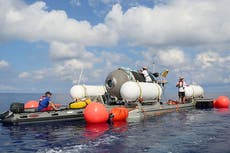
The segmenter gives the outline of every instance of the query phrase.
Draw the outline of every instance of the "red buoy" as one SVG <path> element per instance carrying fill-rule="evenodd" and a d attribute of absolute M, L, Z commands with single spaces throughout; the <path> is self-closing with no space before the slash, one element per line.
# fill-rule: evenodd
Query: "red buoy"
<path fill-rule="evenodd" d="M 123 107 L 114 107 L 116 108 L 112 108 L 110 111 L 111 114 L 113 114 L 113 118 L 111 119 L 114 121 L 126 121 L 126 120 L 128 116 L 128 109 Z"/>
<path fill-rule="evenodd" d="M 87 106 L 84 111 L 84 116 L 85 120 L 89 123 L 104 123 L 108 121 L 109 115 L 109 114 L 105 107 L 102 103 L 94 102 L 93 102 L 88 105 Z"/>
<path fill-rule="evenodd" d="M 220 96 L 215 100 L 214 101 L 214 107 L 217 108 L 229 108 L 230 101 L 228 97 L 226 96 Z"/>
<path fill-rule="evenodd" d="M 33 109 L 38 107 L 39 103 L 38 102 L 34 100 L 29 100 L 31 101 L 26 102 L 24 106 L 25 109 Z"/>

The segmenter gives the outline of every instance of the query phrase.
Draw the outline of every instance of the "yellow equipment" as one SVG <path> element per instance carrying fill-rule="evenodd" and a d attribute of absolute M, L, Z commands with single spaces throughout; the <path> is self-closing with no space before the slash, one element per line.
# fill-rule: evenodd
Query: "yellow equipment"
<path fill-rule="evenodd" d="M 78 109 L 85 108 L 90 102 L 91 104 L 91 100 L 89 99 L 85 99 L 87 100 L 77 101 L 73 102 L 69 104 L 69 108 L 74 109 Z"/>

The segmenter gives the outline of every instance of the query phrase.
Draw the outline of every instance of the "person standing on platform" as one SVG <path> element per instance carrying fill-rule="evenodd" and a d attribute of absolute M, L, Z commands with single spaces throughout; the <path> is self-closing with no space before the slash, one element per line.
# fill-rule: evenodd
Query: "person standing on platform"
<path fill-rule="evenodd" d="M 152 82 L 152 80 L 149 74 L 147 67 L 143 67 L 141 73 L 144 75 L 146 83 L 147 82 Z"/>
<path fill-rule="evenodd" d="M 178 94 L 180 101 L 180 103 L 185 103 L 185 86 L 187 86 L 187 85 L 184 80 L 184 77 L 180 76 L 182 77 L 179 77 L 179 81 L 177 82 L 176 87 L 178 87 Z"/>

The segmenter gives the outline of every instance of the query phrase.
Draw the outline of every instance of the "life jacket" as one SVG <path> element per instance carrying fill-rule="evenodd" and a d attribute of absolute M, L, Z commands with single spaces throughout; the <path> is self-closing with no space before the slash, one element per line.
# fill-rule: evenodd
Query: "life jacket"
<path fill-rule="evenodd" d="M 179 90 L 179 92 L 184 92 L 185 88 L 184 85 L 184 81 L 179 81 L 178 84 L 178 86 L 177 86 Z"/>
<path fill-rule="evenodd" d="M 39 98 L 39 103 L 47 96 L 44 95 Z"/>

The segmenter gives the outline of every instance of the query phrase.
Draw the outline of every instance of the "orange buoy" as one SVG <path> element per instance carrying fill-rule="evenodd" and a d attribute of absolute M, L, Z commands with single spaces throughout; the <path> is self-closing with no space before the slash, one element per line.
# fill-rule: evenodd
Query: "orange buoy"
<path fill-rule="evenodd" d="M 25 109 L 32 109 L 37 108 L 39 104 L 38 101 L 33 100 L 29 100 L 31 101 L 26 102 L 24 106 Z"/>
<path fill-rule="evenodd" d="M 105 107 L 102 103 L 94 102 L 92 102 L 88 105 L 87 106 L 84 111 L 84 116 L 85 120 L 89 123 L 104 123 L 108 121 L 109 115 L 109 114 Z"/>
<path fill-rule="evenodd" d="M 126 121 L 126 120 L 128 116 L 128 109 L 123 107 L 114 107 L 116 108 L 112 108 L 110 111 L 111 115 L 112 113 L 113 115 L 112 121 Z"/>
<path fill-rule="evenodd" d="M 228 108 L 230 103 L 230 101 L 228 97 L 226 96 L 220 96 L 215 100 L 214 101 L 214 107 L 217 108 Z"/>

